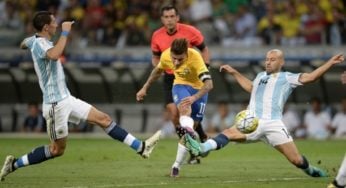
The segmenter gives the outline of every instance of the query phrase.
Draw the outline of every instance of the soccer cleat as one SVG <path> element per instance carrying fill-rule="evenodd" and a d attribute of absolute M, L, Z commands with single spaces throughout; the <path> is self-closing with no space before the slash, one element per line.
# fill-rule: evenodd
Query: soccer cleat
<path fill-rule="evenodd" d="M 185 134 L 187 134 L 191 136 L 191 138 L 196 139 L 196 135 L 194 130 L 188 127 L 183 128 L 185 129 Z"/>
<path fill-rule="evenodd" d="M 170 176 L 174 178 L 180 177 L 179 176 L 179 168 L 173 167 L 171 171 L 171 172 Z"/>
<path fill-rule="evenodd" d="M 10 173 L 14 171 L 13 164 L 14 160 L 15 162 L 15 157 L 11 155 L 8 155 L 5 160 L 5 161 L 1 170 L 0 177 L 0 181 L 4 181 L 5 176 L 6 176 Z"/>
<path fill-rule="evenodd" d="M 189 158 L 187 163 L 192 165 L 195 164 L 200 164 L 201 162 L 200 157 L 199 156 L 195 156 L 191 155 L 190 158 Z"/>
<path fill-rule="evenodd" d="M 328 174 L 323 170 L 319 168 L 314 166 L 310 166 L 308 171 L 306 171 L 307 174 L 312 177 L 328 177 Z"/>
<path fill-rule="evenodd" d="M 185 146 L 189 149 L 191 154 L 195 156 L 199 156 L 202 152 L 201 151 L 201 147 L 199 142 L 194 139 L 188 134 L 187 133 L 184 137 L 185 141 Z"/>
<path fill-rule="evenodd" d="M 339 183 L 335 182 L 337 181 L 335 180 L 326 187 L 328 188 L 345 188 L 345 186 L 341 186 L 337 184 Z"/>
<path fill-rule="evenodd" d="M 143 148 L 144 147 L 142 152 L 140 153 L 143 158 L 149 158 L 149 157 L 155 146 L 158 142 L 160 138 L 161 134 L 161 130 L 158 131 L 152 136 L 146 140 L 145 141 L 143 144 L 144 144 Z"/>

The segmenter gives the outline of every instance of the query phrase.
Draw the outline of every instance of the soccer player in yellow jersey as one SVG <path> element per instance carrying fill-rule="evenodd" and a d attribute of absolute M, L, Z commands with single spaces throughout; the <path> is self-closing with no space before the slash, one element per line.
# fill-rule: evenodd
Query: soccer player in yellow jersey
<path fill-rule="evenodd" d="M 164 51 L 161 56 L 159 64 L 153 69 L 149 77 L 141 89 L 137 94 L 136 97 L 138 101 L 142 101 L 148 90 L 151 84 L 159 78 L 165 70 L 170 69 L 174 71 L 175 78 L 173 84 L 172 93 L 174 102 L 178 108 L 180 118 L 179 119 L 181 126 L 185 128 L 189 134 L 193 134 L 193 129 L 198 123 L 202 121 L 208 97 L 208 93 L 213 87 L 213 83 L 209 72 L 200 53 L 192 48 L 188 48 L 188 41 L 183 38 L 179 39 L 176 39 L 172 42 L 171 47 Z M 188 151 L 186 147 L 179 142 L 176 159 L 172 167 L 171 176 L 176 177 L 178 176 L 180 167 Z"/>

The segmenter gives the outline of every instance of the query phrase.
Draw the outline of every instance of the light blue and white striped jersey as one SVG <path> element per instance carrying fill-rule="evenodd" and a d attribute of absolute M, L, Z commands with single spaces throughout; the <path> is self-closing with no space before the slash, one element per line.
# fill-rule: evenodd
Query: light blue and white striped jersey
<path fill-rule="evenodd" d="M 63 69 L 60 60 L 52 60 L 47 58 L 46 54 L 49 49 L 53 47 L 53 43 L 45 38 L 34 35 L 34 36 L 26 38 L 24 42 L 26 46 L 30 49 L 34 64 L 35 71 L 38 77 L 41 90 L 43 94 L 43 102 L 47 104 L 51 103 L 58 102 L 67 97 L 71 95 L 66 85 L 65 77 Z"/>
<path fill-rule="evenodd" d="M 255 116 L 261 119 L 274 120 L 281 119 L 284 105 L 287 100 L 293 89 L 300 85 L 302 85 L 299 80 L 300 73 L 295 74 L 288 72 L 281 72 L 268 75 L 266 72 L 259 72 L 254 80 L 253 85 L 249 107 L 249 110 L 253 112 Z"/>

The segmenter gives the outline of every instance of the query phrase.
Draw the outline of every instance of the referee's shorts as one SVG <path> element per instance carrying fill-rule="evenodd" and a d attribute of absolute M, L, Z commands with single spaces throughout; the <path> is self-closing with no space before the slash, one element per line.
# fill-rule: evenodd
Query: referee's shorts
<path fill-rule="evenodd" d="M 165 101 L 165 105 L 175 102 L 173 100 L 172 94 L 172 90 L 173 82 L 175 77 L 174 74 L 169 74 L 165 72 L 164 75 L 164 80 L 163 84 L 164 90 Z"/>

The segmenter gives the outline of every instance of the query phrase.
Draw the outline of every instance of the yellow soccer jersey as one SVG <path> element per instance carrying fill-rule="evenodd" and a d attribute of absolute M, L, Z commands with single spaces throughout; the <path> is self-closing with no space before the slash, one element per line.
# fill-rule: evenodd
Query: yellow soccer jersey
<path fill-rule="evenodd" d="M 202 73 L 209 73 L 209 70 L 208 70 L 200 53 L 196 50 L 192 48 L 188 48 L 188 51 L 187 58 L 177 69 L 174 65 L 171 58 L 170 53 L 171 55 L 170 48 L 168 48 L 161 54 L 160 63 L 158 64 L 158 68 L 165 70 L 170 69 L 174 71 L 175 79 L 173 85 L 178 84 L 190 85 L 191 86 L 196 89 L 201 89 L 203 85 L 203 83 L 199 78 Z"/>

